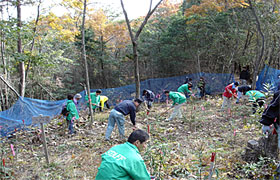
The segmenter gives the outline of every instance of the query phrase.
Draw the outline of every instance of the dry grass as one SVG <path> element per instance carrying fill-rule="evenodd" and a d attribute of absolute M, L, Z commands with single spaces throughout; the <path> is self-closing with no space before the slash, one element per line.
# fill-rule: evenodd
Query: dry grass
<path fill-rule="evenodd" d="M 183 119 L 166 122 L 167 114 L 159 115 L 167 109 L 166 104 L 156 104 L 148 116 L 144 111 L 140 111 L 137 115 L 138 128 L 147 129 L 147 124 L 150 124 L 151 134 L 151 138 L 146 153 L 142 153 L 147 166 L 151 173 L 162 179 L 177 179 L 181 178 L 190 179 L 202 179 L 209 174 L 210 157 L 212 152 L 216 152 L 215 168 L 217 173 L 213 174 L 214 179 L 246 179 L 244 174 L 234 170 L 239 166 L 246 163 L 241 160 L 241 155 L 249 139 L 256 139 L 261 135 L 258 123 L 251 123 L 259 120 L 254 116 L 250 116 L 251 109 L 242 105 L 234 105 L 232 117 L 227 116 L 224 112 L 217 112 L 221 105 L 222 101 L 220 98 L 206 100 L 192 101 L 183 107 L 184 118 Z M 114 142 L 104 142 L 104 135 L 106 128 L 109 111 L 101 113 L 95 114 L 95 121 L 92 127 L 88 125 L 89 123 L 87 118 L 81 118 L 76 125 L 77 135 L 72 136 L 68 136 L 63 120 L 59 119 L 54 119 L 50 124 L 46 125 L 48 146 L 51 164 L 47 165 L 44 158 L 42 143 L 37 141 L 39 139 L 33 130 L 29 132 L 17 132 L 17 138 L 3 139 L 2 147 L 3 153 L 2 157 L 6 159 L 6 172 L 11 174 L 11 178 L 24 180 L 27 179 L 94 179 L 101 161 L 101 154 L 105 152 L 111 147 L 122 142 L 118 141 L 118 133 L 116 127 L 112 135 Z M 126 129 L 127 137 L 132 131 L 132 125 L 127 118 Z M 18 152 L 16 158 L 13 157 L 10 148 L 10 144 L 14 144 Z"/>

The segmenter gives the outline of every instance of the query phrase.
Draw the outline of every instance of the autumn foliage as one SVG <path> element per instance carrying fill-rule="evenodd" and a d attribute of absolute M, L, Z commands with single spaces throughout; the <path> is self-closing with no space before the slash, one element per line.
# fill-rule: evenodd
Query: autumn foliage
<path fill-rule="evenodd" d="M 189 8 L 185 10 L 185 14 L 187 17 L 192 15 L 197 14 L 204 16 L 206 15 L 208 11 L 216 11 L 220 12 L 225 11 L 231 8 L 242 7 L 240 8 L 245 8 L 249 6 L 250 5 L 243 0 L 227 0 L 229 1 L 221 0 L 202 0 L 199 5 L 193 5 Z"/>

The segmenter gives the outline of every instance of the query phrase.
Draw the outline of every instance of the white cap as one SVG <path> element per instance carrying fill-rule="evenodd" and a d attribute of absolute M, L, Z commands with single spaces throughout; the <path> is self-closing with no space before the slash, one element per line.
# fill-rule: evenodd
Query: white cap
<path fill-rule="evenodd" d="M 75 95 L 74 98 L 82 98 L 81 93 L 80 95 L 79 93 Z"/>

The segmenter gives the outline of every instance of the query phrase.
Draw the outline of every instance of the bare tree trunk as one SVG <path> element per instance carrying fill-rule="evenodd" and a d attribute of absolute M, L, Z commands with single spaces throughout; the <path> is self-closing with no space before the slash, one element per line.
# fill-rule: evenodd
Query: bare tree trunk
<path fill-rule="evenodd" d="M 200 53 L 198 51 L 197 56 L 197 65 L 199 74 L 201 77 L 201 71 L 200 58 Z"/>
<path fill-rule="evenodd" d="M 89 102 L 90 117 L 91 119 L 90 118 L 90 122 L 92 125 L 94 120 L 93 115 L 93 111 L 91 102 L 90 93 L 90 85 L 89 80 L 88 65 L 86 57 L 85 40 L 85 18 L 86 12 L 87 0 L 84 0 L 84 8 L 83 12 L 82 27 L 82 56 L 85 64 L 85 68 L 86 78 L 87 91 Z"/>
<path fill-rule="evenodd" d="M 33 29 L 33 37 L 30 49 L 30 52 L 32 52 L 34 47 L 35 41 L 35 35 L 37 30 L 37 26 L 39 21 L 40 14 L 40 10 L 41 0 L 40 0 L 38 5 L 37 8 L 37 15 L 34 28 Z M 28 62 L 25 74 L 26 79 L 27 79 L 29 70 L 30 69 L 31 61 L 31 57 Z"/>
<path fill-rule="evenodd" d="M 18 35 L 18 39 L 17 43 L 18 53 L 21 54 L 22 52 L 22 48 L 21 35 L 20 31 L 21 32 L 22 23 L 21 20 L 21 0 L 17 0 L 17 19 Z M 25 91 L 25 66 L 24 62 L 20 62 L 19 65 L 20 81 L 19 88 L 20 94 L 23 98 L 24 97 Z"/>
<path fill-rule="evenodd" d="M 7 65 L 5 55 L 5 42 L 4 44 L 5 37 L 3 31 L 3 29 L 1 29 L 0 36 L 1 36 L 1 40 L 0 44 L 1 48 L 1 58 L 3 65 L 3 70 L 4 78 L 6 78 L 7 80 L 8 76 Z M 4 88 L 2 96 L 1 95 L 2 99 L 3 106 L 2 110 L 4 110 L 8 109 L 8 100 L 9 102 L 8 90 L 7 86 L 4 86 Z M 3 12 L 1 7 L 1 17 L 3 21 Z"/>
<path fill-rule="evenodd" d="M 134 67 L 135 80 L 136 88 L 136 98 L 139 98 L 140 96 L 140 80 L 139 67 L 139 63 L 137 51 L 137 47 L 138 47 L 136 42 L 134 42 L 133 45 L 133 51 Z"/>
<path fill-rule="evenodd" d="M 3 89 L 0 89 L 1 97 L 1 102 L 0 111 L 4 111 L 6 109 L 5 106 L 5 102 L 3 94 L 4 94 L 2 90 Z"/>
<path fill-rule="evenodd" d="M 249 46 L 252 38 L 254 34 L 253 32 L 251 33 L 250 27 L 248 30 L 246 39 L 244 47 L 242 51 L 242 55 L 244 56 L 246 52 L 246 50 Z"/>
<path fill-rule="evenodd" d="M 109 84 L 108 86 L 108 82 L 107 77 L 105 73 L 104 60 L 104 53 L 105 49 L 104 40 L 103 36 L 100 37 L 101 45 L 101 62 L 100 60 L 101 65 L 101 69 L 102 79 L 103 79 L 102 83 L 105 88 L 108 88 Z"/>
<path fill-rule="evenodd" d="M 134 36 L 131 28 L 127 13 L 124 7 L 123 0 L 120 0 L 123 11 L 128 29 L 129 33 L 133 48 L 133 52 L 134 70 L 135 79 L 136 89 L 136 98 L 139 98 L 140 96 L 140 78 L 139 67 L 139 63 L 137 51 L 137 41 L 143 29 L 151 15 L 153 14 L 156 9 L 161 3 L 164 0 L 160 0 L 152 10 L 152 0 L 150 0 L 150 5 L 149 10 L 143 22 L 142 23 Z"/>
<path fill-rule="evenodd" d="M 256 86 L 256 80 L 257 74 L 259 70 L 260 63 L 262 59 L 264 52 L 265 38 L 263 32 L 262 33 L 260 22 L 258 17 L 252 4 L 251 0 L 248 0 L 250 7 L 251 10 L 254 17 L 255 17 L 257 29 L 260 35 L 261 35 L 262 41 L 261 48 L 259 56 L 258 55 L 255 62 L 255 66 L 253 76 L 253 88 L 257 87 Z"/>

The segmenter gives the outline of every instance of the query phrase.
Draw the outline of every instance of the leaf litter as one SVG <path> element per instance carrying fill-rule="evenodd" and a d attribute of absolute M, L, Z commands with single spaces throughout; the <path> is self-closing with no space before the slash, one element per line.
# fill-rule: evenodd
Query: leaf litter
<path fill-rule="evenodd" d="M 232 114 L 231 118 L 224 112 L 218 112 L 221 106 L 221 98 L 209 98 L 206 100 L 191 100 L 183 106 L 182 110 L 183 114 L 183 118 L 170 121 L 165 121 L 172 110 L 167 113 L 161 114 L 169 108 L 164 104 L 155 104 L 148 116 L 144 110 L 137 113 L 136 123 L 138 128 L 147 130 L 149 124 L 150 132 L 150 139 L 146 151 L 142 155 L 149 171 L 159 179 L 203 179 L 207 178 L 209 174 L 211 153 L 216 152 L 215 167 L 215 172 L 212 177 L 214 179 L 246 179 L 251 177 L 239 168 L 247 163 L 242 160 L 241 155 L 244 151 L 248 140 L 252 139 L 256 139 L 261 136 L 260 125 L 252 122 L 258 122 L 257 116 L 251 116 L 251 108 L 244 105 L 233 105 Z M 68 136 L 65 119 L 60 117 L 54 118 L 50 123 L 45 125 L 46 135 L 50 161 L 49 166 L 46 162 L 43 149 L 41 133 L 37 128 L 31 128 L 27 131 L 18 131 L 10 138 L 1 138 L 2 160 L 5 159 L 5 167 L 1 166 L 1 179 L 5 178 L 14 179 L 41 179 L 94 179 L 101 161 L 101 155 L 113 146 L 125 142 L 119 140 L 116 126 L 112 134 L 112 141 L 106 142 L 104 138 L 109 111 L 94 113 L 94 123 L 90 125 L 88 116 L 86 112 L 82 112 L 79 121 L 74 123 L 77 134 Z M 126 117 L 125 130 L 126 137 L 132 132 L 132 125 L 128 117 Z M 17 154 L 14 158 L 9 144 L 13 144 Z"/>

